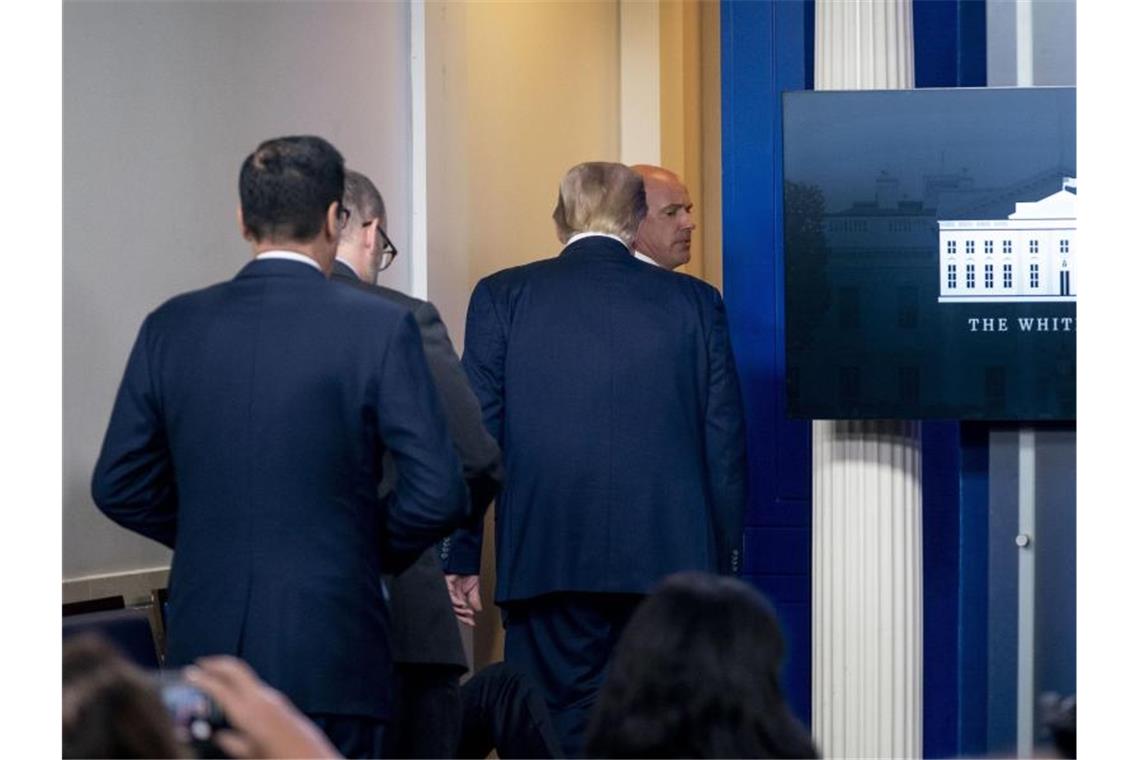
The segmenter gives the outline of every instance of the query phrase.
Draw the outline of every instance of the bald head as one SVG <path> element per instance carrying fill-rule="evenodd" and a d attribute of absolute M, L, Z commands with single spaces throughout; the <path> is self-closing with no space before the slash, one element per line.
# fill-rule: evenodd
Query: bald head
<path fill-rule="evenodd" d="M 635 250 L 649 257 L 664 268 L 673 269 L 689 262 L 692 234 L 696 226 L 692 213 L 692 205 L 687 188 L 675 173 L 663 167 L 641 164 L 630 167 L 643 179 L 647 205 L 647 213 L 638 231 L 634 245 Z"/>

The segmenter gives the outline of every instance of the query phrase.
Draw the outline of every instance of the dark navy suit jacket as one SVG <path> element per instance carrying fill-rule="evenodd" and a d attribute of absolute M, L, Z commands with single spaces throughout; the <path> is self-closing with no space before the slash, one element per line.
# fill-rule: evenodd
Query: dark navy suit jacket
<path fill-rule="evenodd" d="M 464 475 L 472 503 L 471 525 L 481 526 L 485 510 L 497 492 L 502 480 L 501 456 L 497 445 L 483 427 L 480 404 L 474 395 L 437 309 L 430 303 L 389 288 L 361 281 L 349 265 L 337 259 L 333 264 L 331 279 L 359 289 L 410 310 L 415 317 L 422 337 L 425 356 Z M 434 547 L 426 550 L 410 568 L 388 580 L 393 655 L 395 663 L 445 665 L 467 670 L 467 662 L 456 618 L 444 580 L 440 555 L 446 558 L 451 551 L 445 538 L 439 554 Z M 387 474 L 381 486 L 382 494 L 395 480 L 394 471 Z"/>
<path fill-rule="evenodd" d="M 499 272 L 478 282 L 470 300 L 463 362 L 482 405 L 485 424 L 502 448 L 507 476 L 496 507 L 497 602 L 521 600 L 556 591 L 644 593 L 667 573 L 687 569 L 739 573 L 745 498 L 746 460 L 741 397 L 720 293 L 704 282 L 638 261 L 617 240 L 593 235 L 570 244 L 558 257 Z M 453 569 L 477 567 L 476 541 L 457 542 Z"/>
<path fill-rule="evenodd" d="M 174 298 L 146 317 L 131 354 L 92 481 L 96 504 L 117 523 L 174 548 L 170 585 L 168 661 L 179 666 L 205 654 L 230 653 L 241 657 L 306 712 L 386 718 L 389 710 L 390 661 L 387 612 L 381 591 L 381 573 L 401 570 L 466 517 L 467 493 L 424 358 L 419 331 L 410 312 L 354 289 L 330 283 L 319 271 L 296 261 L 252 261 L 231 281 Z M 377 492 L 385 450 L 394 457 L 400 477 L 392 497 L 382 502 Z"/>

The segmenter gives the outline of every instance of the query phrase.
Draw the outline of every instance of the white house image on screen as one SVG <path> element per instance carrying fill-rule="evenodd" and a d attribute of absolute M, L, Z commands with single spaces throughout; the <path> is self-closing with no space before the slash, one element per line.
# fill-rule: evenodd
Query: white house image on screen
<path fill-rule="evenodd" d="M 989 220 L 939 220 L 940 303 L 965 302 L 1064 302 L 1076 300 L 1075 266 L 1076 236 L 1076 178 L 1065 178 L 1059 191 L 1038 201 L 1016 203 L 1015 210 L 1007 219 Z"/>

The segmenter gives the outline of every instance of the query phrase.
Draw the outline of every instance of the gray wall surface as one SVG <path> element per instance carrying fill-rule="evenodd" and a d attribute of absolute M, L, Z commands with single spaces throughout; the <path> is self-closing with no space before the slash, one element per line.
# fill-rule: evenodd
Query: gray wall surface
<path fill-rule="evenodd" d="M 1034 0 L 1032 4 L 1033 76 L 1035 86 L 1076 86 L 1076 52 L 1075 48 L 1076 0 Z M 988 0 L 986 5 L 987 41 L 987 85 L 992 86 L 1017 86 L 1016 3 L 1009 0 Z"/>
<path fill-rule="evenodd" d="M 173 295 L 232 277 L 251 255 L 236 225 L 238 171 L 242 160 L 264 138 L 311 132 L 327 138 L 343 153 L 349 166 L 370 175 L 386 198 L 392 242 L 407 251 L 410 238 L 410 131 L 409 10 L 405 3 L 241 2 L 74 2 L 65 2 L 63 17 L 63 285 L 63 579 L 167 565 L 170 552 L 114 525 L 97 511 L 89 496 L 89 480 L 130 347 L 145 315 Z M 384 275 L 384 283 L 405 290 L 410 280 L 407 255 Z"/>
<path fill-rule="evenodd" d="M 1035 629 L 1036 693 L 1055 691 L 1064 696 L 1076 692 L 1076 425 L 1055 423 L 1034 426 L 1036 433 L 1034 486 L 1036 503 L 1035 530 L 1031 538 L 1035 553 Z M 989 493 L 990 515 L 988 638 L 988 675 L 987 754 L 995 756 L 1015 755 L 1016 744 L 1019 629 L 1018 624 L 1019 553 L 1013 539 L 1019 532 L 1019 430 L 1016 426 L 996 424 L 991 430 L 989 442 Z M 1040 709 L 1035 710 L 1037 739 L 1047 741 L 1040 724 Z"/>

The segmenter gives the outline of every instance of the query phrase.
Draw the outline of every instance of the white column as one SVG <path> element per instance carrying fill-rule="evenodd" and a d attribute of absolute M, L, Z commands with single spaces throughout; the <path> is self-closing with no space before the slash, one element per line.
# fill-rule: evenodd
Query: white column
<path fill-rule="evenodd" d="M 1017 87 L 1028 87 L 1034 85 L 1034 53 L 1033 6 L 1031 0 L 1017 0 L 1015 12 Z"/>
<path fill-rule="evenodd" d="M 826 757 L 921 757 L 922 748 L 922 568 L 921 425 L 913 421 L 813 421 L 813 731 Z M 897 89 L 914 87 L 911 0 L 874 0 L 870 2 L 818 0 L 816 7 L 815 89 Z"/>

